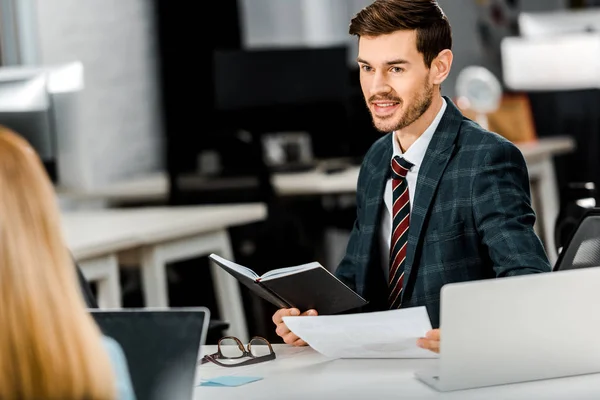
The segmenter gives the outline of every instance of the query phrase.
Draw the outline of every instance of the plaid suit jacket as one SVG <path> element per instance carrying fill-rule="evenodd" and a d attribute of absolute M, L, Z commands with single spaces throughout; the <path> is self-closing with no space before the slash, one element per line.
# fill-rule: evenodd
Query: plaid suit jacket
<path fill-rule="evenodd" d="M 550 271 L 550 265 L 544 249 L 533 227 L 536 218 L 531 206 L 529 179 L 526 163 L 519 149 L 503 137 L 485 130 L 462 115 L 449 98 L 445 97 L 447 107 L 427 150 L 419 172 L 411 213 L 402 297 L 402 307 L 426 306 L 434 329 L 439 326 L 440 292 L 443 284 Z M 348 243 L 345 256 L 336 270 L 336 276 L 370 302 L 361 311 L 387 310 L 387 285 L 383 273 L 378 242 L 385 184 L 390 176 L 390 160 L 393 152 L 391 132 L 375 142 L 365 156 L 359 174 L 357 189 L 357 215 Z"/>

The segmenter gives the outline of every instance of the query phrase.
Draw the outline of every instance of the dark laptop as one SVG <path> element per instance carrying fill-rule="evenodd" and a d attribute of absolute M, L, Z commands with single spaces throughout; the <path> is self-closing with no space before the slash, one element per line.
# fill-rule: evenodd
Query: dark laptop
<path fill-rule="evenodd" d="M 202 307 L 193 308 L 147 309 L 89 310 L 105 335 L 114 338 L 121 346 L 126 356 L 135 394 L 138 400 L 192 400 L 195 386 L 196 365 L 200 355 L 201 346 L 205 343 L 210 317 L 209 309 Z"/>

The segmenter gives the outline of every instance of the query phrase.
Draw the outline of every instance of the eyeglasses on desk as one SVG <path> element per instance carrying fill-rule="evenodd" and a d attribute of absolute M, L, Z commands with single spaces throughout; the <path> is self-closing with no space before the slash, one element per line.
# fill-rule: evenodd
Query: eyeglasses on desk
<path fill-rule="evenodd" d="M 199 365 L 211 362 L 217 365 L 225 367 L 235 367 L 259 363 L 275 359 L 276 355 L 271 345 L 267 339 L 257 336 L 253 337 L 246 346 L 237 337 L 231 336 L 226 336 L 218 340 L 218 349 L 216 353 L 206 355 L 199 361 Z"/>

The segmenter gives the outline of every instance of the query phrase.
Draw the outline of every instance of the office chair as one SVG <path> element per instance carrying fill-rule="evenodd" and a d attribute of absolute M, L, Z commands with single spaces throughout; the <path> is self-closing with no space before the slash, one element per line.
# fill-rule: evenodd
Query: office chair
<path fill-rule="evenodd" d="M 567 188 L 561 194 L 561 206 L 556 220 L 554 236 L 557 253 L 559 253 L 561 248 L 565 247 L 566 243 L 570 238 L 577 227 L 586 211 L 595 206 L 596 192 L 594 182 L 578 183 L 572 182 L 567 184 Z"/>
<path fill-rule="evenodd" d="M 75 263 L 78 281 L 80 288 L 86 304 L 87 308 L 99 308 L 95 297 L 88 282 L 82 272 L 79 266 Z"/>
<path fill-rule="evenodd" d="M 587 210 L 582 217 L 572 235 L 563 248 L 554 267 L 554 271 L 593 267 L 600 266 L 600 208 L 596 207 Z"/>

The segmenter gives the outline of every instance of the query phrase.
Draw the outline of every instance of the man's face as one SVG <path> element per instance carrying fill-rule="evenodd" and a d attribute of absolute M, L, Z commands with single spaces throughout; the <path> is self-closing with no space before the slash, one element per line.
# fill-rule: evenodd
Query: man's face
<path fill-rule="evenodd" d="M 362 36 L 359 41 L 357 60 L 360 68 L 360 81 L 364 97 L 373 119 L 374 126 L 381 132 L 388 132 L 402 129 L 410 125 L 420 117 L 431 105 L 433 94 L 433 86 L 430 80 L 430 69 L 425 66 L 422 54 L 417 51 L 416 42 L 416 31 L 402 31 L 374 37 Z"/>

